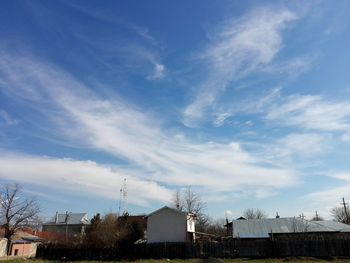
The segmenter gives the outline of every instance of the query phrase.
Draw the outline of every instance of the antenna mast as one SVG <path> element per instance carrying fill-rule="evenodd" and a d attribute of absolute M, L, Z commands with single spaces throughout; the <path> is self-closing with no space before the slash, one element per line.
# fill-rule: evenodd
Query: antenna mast
<path fill-rule="evenodd" d="M 117 214 L 121 215 L 124 215 L 128 214 L 127 205 L 127 191 L 126 178 L 124 178 L 124 181 L 121 189 L 120 190 L 119 208 L 119 213 Z M 121 210 L 123 211 L 122 214 L 121 214 Z"/>

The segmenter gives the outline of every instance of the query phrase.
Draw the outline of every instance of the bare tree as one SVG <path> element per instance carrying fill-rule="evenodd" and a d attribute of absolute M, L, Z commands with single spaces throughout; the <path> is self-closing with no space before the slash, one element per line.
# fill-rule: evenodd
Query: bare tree
<path fill-rule="evenodd" d="M 260 219 L 267 218 L 267 213 L 264 211 L 260 209 L 247 208 L 243 213 L 243 217 L 247 219 Z"/>
<path fill-rule="evenodd" d="M 31 228 L 34 232 L 38 232 L 40 229 L 43 223 L 43 222 L 39 215 L 37 215 L 28 220 L 25 221 L 27 221 L 25 225 L 26 226 Z"/>
<path fill-rule="evenodd" d="M 182 211 L 184 210 L 183 201 L 182 197 L 181 196 L 181 192 L 179 190 L 175 190 L 177 191 L 174 194 L 173 199 L 172 201 L 173 205 L 177 210 Z"/>
<path fill-rule="evenodd" d="M 201 200 L 201 197 L 192 191 L 190 186 L 186 188 L 184 192 L 184 208 L 186 212 L 191 213 L 192 213 L 198 216 L 204 213 L 204 211 L 206 208 L 206 203 Z"/>
<path fill-rule="evenodd" d="M 206 203 L 202 201 L 201 197 L 194 192 L 192 190 L 190 186 L 189 186 L 181 192 L 180 191 L 176 191 L 174 195 L 174 197 L 172 201 L 172 205 L 175 209 L 197 215 L 197 216 L 203 214 L 205 209 L 206 209 Z"/>
<path fill-rule="evenodd" d="M 212 234 L 217 236 L 219 237 L 223 237 L 227 235 L 227 231 L 225 227 L 224 228 L 225 223 L 225 219 L 224 218 L 221 218 L 217 219 L 209 219 L 208 225 L 206 231 L 206 233 Z"/>
<path fill-rule="evenodd" d="M 347 213 L 346 213 L 344 208 L 342 207 L 335 207 L 330 210 L 331 214 L 336 221 L 343 223 L 349 223 Z M 347 209 L 349 212 L 349 207 L 347 204 Z"/>
<path fill-rule="evenodd" d="M 21 187 L 17 184 L 12 185 L 6 185 L 0 188 L 0 223 L 3 227 L 5 232 L 4 237 L 8 239 L 8 249 L 11 238 L 15 232 L 19 227 L 27 225 L 31 220 L 35 220 L 39 212 L 39 207 L 36 200 L 33 198 L 29 199 L 24 196 L 22 192 Z"/>
<path fill-rule="evenodd" d="M 205 213 L 206 207 L 206 203 L 202 200 L 200 196 L 194 192 L 192 190 L 190 186 L 189 186 L 181 192 L 180 191 L 176 191 L 176 192 L 173 199 L 172 206 L 176 209 L 180 211 L 182 211 L 194 214 L 196 217 L 196 227 L 198 231 L 204 231 L 208 223 L 209 219 L 207 215 Z"/>

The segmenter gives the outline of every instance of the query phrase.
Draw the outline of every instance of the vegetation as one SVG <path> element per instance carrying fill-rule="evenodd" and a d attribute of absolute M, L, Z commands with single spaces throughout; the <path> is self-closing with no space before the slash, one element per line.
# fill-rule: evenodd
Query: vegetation
<path fill-rule="evenodd" d="M 9 245 L 12 237 L 18 228 L 23 226 L 32 225 L 38 219 L 39 207 L 35 199 L 33 198 L 27 199 L 23 194 L 21 188 L 17 183 L 13 185 L 9 184 L 0 188 L 0 224 L 4 229 L 4 237 L 8 239 L 7 250 L 9 249 Z"/>
<path fill-rule="evenodd" d="M 334 258 L 326 260 L 327 259 L 307 258 L 295 258 L 273 259 L 246 259 L 242 258 L 236 259 L 212 259 L 186 259 L 185 260 L 177 259 L 172 260 L 166 259 L 161 259 L 157 260 L 153 259 L 132 261 L 115 261 L 113 262 L 128 263 L 161 263 L 165 262 L 170 263 L 168 262 L 175 263 L 232 263 L 241 263 L 245 262 L 250 263 L 267 263 L 290 262 L 316 263 L 327 262 L 331 260 L 331 262 L 336 263 L 350 262 L 350 259 L 338 259 Z M 13 260 L 5 260 L 1 262 L 21 263 L 25 262 L 28 263 L 32 262 L 33 263 L 53 263 L 58 261 L 43 260 L 35 259 L 17 259 Z M 102 262 L 107 263 L 113 261 L 74 261 L 77 263 L 87 263 Z"/>
<path fill-rule="evenodd" d="M 344 207 L 335 207 L 332 209 L 331 210 L 331 214 L 335 220 L 342 223 L 349 224 L 349 218 L 348 211 L 350 211 L 349 209 L 349 205 L 346 205 L 346 209 L 345 211 Z"/>
<path fill-rule="evenodd" d="M 247 208 L 243 213 L 243 217 L 246 219 L 260 219 L 267 218 L 267 213 L 264 211 L 260 209 Z"/>
<path fill-rule="evenodd" d="M 174 196 L 172 206 L 180 211 L 191 213 L 195 215 L 196 215 L 199 220 L 206 217 L 205 211 L 206 209 L 206 203 L 202 200 L 200 196 L 194 192 L 192 190 L 190 186 L 189 186 L 182 191 L 176 191 L 175 195 Z"/>
<path fill-rule="evenodd" d="M 142 225 L 137 221 L 133 219 L 126 214 L 120 217 L 115 214 L 110 213 L 105 215 L 101 220 L 100 214 L 96 214 L 91 220 L 91 224 L 84 239 L 83 245 L 88 247 L 107 248 L 111 248 L 116 247 L 119 245 L 125 245 L 132 244 L 144 236 Z"/>
<path fill-rule="evenodd" d="M 211 234 L 218 236 L 226 236 L 226 231 L 224 227 L 225 221 L 224 219 L 213 219 L 208 216 L 205 212 L 206 208 L 206 202 L 202 201 L 201 196 L 197 194 L 192 190 L 190 186 L 189 186 L 182 191 L 176 191 L 172 202 L 172 206 L 177 210 L 186 212 L 194 214 L 196 217 L 196 231 Z"/>

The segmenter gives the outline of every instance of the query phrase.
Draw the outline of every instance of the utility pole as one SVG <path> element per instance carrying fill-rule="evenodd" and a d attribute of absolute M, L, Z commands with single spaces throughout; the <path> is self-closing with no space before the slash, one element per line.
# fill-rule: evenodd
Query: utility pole
<path fill-rule="evenodd" d="M 68 220 L 69 216 L 68 211 L 66 211 L 65 220 L 65 239 L 66 243 L 68 239 Z"/>
<path fill-rule="evenodd" d="M 316 214 L 315 217 L 316 221 L 319 221 L 318 212 L 316 210 Z"/>
<path fill-rule="evenodd" d="M 347 204 L 349 203 L 346 203 L 344 197 L 342 199 L 343 202 L 341 204 L 343 205 L 346 218 L 346 224 L 349 224 L 349 217 L 347 209 Z"/>

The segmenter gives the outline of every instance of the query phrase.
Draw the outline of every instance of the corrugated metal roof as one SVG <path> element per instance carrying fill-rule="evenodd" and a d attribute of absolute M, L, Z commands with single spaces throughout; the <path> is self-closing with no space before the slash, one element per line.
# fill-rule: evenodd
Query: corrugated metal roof
<path fill-rule="evenodd" d="M 270 219 L 263 219 L 241 220 L 232 220 L 233 233 L 233 237 L 248 238 L 264 238 L 269 237 L 269 233 L 290 233 L 313 232 L 350 232 L 350 226 L 338 222 L 328 221 L 309 221 L 299 218 L 274 218 Z"/>
<path fill-rule="evenodd" d="M 311 221 L 312 226 L 310 229 L 316 228 L 325 229 L 329 229 L 329 231 L 335 231 L 346 232 L 350 232 L 350 225 L 334 221 Z M 321 231 L 320 229 L 319 231 Z"/>
<path fill-rule="evenodd" d="M 89 224 L 90 222 L 90 221 L 87 216 L 87 213 L 68 213 L 68 221 L 67 223 L 72 225 L 73 224 Z M 53 217 L 50 221 L 45 223 L 46 224 L 65 224 L 66 222 L 66 215 L 65 213 L 63 214 L 58 214 L 57 217 L 57 222 L 54 220 L 56 220 L 56 216 Z"/>

